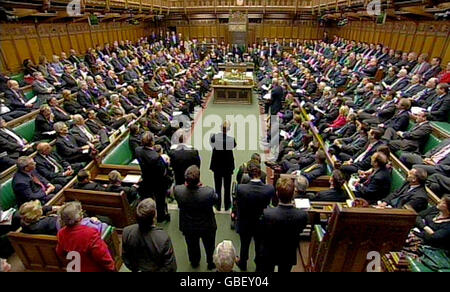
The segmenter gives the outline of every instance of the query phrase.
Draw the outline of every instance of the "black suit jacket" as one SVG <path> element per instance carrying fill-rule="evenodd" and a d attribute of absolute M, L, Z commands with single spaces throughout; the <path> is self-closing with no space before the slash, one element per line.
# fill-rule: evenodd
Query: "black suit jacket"
<path fill-rule="evenodd" d="M 320 192 L 319 192 L 316 196 L 311 199 L 311 201 L 316 202 L 346 202 L 349 198 L 345 191 L 341 189 L 332 189 Z"/>
<path fill-rule="evenodd" d="M 103 186 L 95 182 L 91 182 L 93 181 L 86 183 L 82 183 L 78 182 L 74 185 L 74 189 L 84 190 L 89 191 L 95 191 L 106 192 L 106 188 Z"/>
<path fill-rule="evenodd" d="M 370 177 L 366 183 L 357 187 L 357 192 L 355 193 L 356 197 L 363 198 L 371 204 L 376 204 L 380 200 L 388 196 L 390 192 L 391 186 L 391 173 L 389 169 L 383 168 L 384 169 L 379 169 Z"/>
<path fill-rule="evenodd" d="M 18 97 L 12 90 L 8 89 L 4 92 L 6 103 L 12 110 L 19 110 L 28 112 L 32 110 L 32 109 L 26 107 L 25 104 L 27 100 L 22 90 L 18 90 L 17 92 L 19 95 Z"/>
<path fill-rule="evenodd" d="M 277 86 L 273 88 L 271 96 L 271 115 L 276 115 L 281 111 L 282 107 L 282 103 L 284 95 L 284 92 L 282 87 L 281 86 Z"/>
<path fill-rule="evenodd" d="M 56 139 L 56 148 L 59 155 L 64 159 L 71 158 L 77 155 L 78 155 L 82 154 L 82 150 L 77 141 L 72 135 L 67 135 L 67 139 L 60 136 L 59 135 Z"/>
<path fill-rule="evenodd" d="M 383 201 L 387 203 L 391 206 L 395 208 L 404 208 L 407 204 L 414 209 L 418 213 L 419 213 L 427 209 L 428 205 L 428 195 L 426 190 L 424 186 L 417 187 L 410 191 L 410 185 L 407 181 L 400 189 L 386 197 Z"/>
<path fill-rule="evenodd" d="M 24 203 L 35 200 L 39 200 L 44 206 L 50 198 L 46 194 L 42 189 L 41 186 L 35 183 L 29 174 L 18 171 L 13 178 L 12 185 L 14 193 L 15 193 L 18 205 L 20 206 Z M 34 170 L 33 175 L 37 177 L 43 185 L 47 186 L 49 183 L 45 178 L 41 176 Z"/>
<path fill-rule="evenodd" d="M 159 154 L 155 151 L 146 147 L 140 147 L 136 149 L 136 156 L 139 162 L 142 172 L 142 179 L 143 179 L 139 188 L 139 193 L 147 197 L 165 192 L 169 188 L 168 181 L 166 177 L 167 171 L 167 167 L 165 163 Z"/>
<path fill-rule="evenodd" d="M 60 172 L 56 173 L 55 170 L 54 166 L 47 161 L 41 154 L 37 154 L 35 158 L 37 172 L 50 181 L 57 177 L 61 176 L 63 172 Z M 69 163 L 65 161 L 56 153 L 53 153 L 49 156 L 54 160 L 63 168 L 61 171 L 65 171 L 70 165 Z"/>
<path fill-rule="evenodd" d="M 415 125 L 410 131 L 406 132 L 404 132 L 402 141 L 401 142 L 403 150 L 411 148 L 418 149 L 423 149 L 432 131 L 432 127 L 429 122 L 425 122 L 427 123 L 419 124 Z"/>
<path fill-rule="evenodd" d="M 210 142 L 213 149 L 212 158 L 210 168 L 213 172 L 225 174 L 232 174 L 235 168 L 235 164 L 233 150 L 237 145 L 235 139 L 222 133 L 211 136 Z"/>
<path fill-rule="evenodd" d="M 431 120 L 436 121 L 444 121 L 444 122 L 448 120 L 450 109 L 450 94 L 445 95 L 447 96 L 441 97 L 436 97 L 433 101 L 429 115 L 431 119 Z"/>
<path fill-rule="evenodd" d="M 409 125 L 410 117 L 410 112 L 408 111 L 403 111 L 400 113 L 398 113 L 388 121 L 384 123 L 387 129 L 388 128 L 390 127 L 397 131 L 406 131 Z"/>
<path fill-rule="evenodd" d="M 236 231 L 240 234 L 247 234 L 249 233 L 254 234 L 257 230 L 257 226 L 264 210 L 269 206 L 270 202 L 275 196 L 275 188 L 271 185 L 267 185 L 261 182 L 249 182 L 251 183 L 238 185 L 236 190 L 237 212 L 237 218 Z"/>
<path fill-rule="evenodd" d="M 189 189 L 186 186 L 182 185 L 180 186 L 176 186 L 174 190 L 174 194 L 180 210 L 179 219 L 179 223 L 180 231 L 186 234 L 208 232 L 216 232 L 217 227 L 213 206 L 217 203 L 218 197 L 214 190 L 209 187 L 204 187 Z"/>
<path fill-rule="evenodd" d="M 43 134 L 45 133 L 54 131 L 54 122 L 51 122 L 46 119 L 42 114 L 38 114 L 36 117 L 35 124 L 35 136 L 36 134 L 35 140 L 53 140 L 56 136 L 56 134 Z"/>
<path fill-rule="evenodd" d="M 0 130 L 0 153 L 5 151 L 7 152 L 9 157 L 12 158 L 17 158 L 19 157 L 22 150 L 22 148 L 13 137 Z M 12 130 L 8 129 L 14 133 L 19 137 L 21 136 L 19 135 Z"/>
<path fill-rule="evenodd" d="M 269 208 L 264 211 L 260 224 L 263 248 L 262 252 L 263 260 L 268 263 L 282 265 L 297 265 L 297 250 L 299 246 L 300 236 L 307 224 L 308 216 L 306 212 L 297 209 L 293 206 L 280 205 L 276 208 Z"/>
<path fill-rule="evenodd" d="M 171 165 L 174 171 L 175 175 L 176 184 L 179 185 L 184 184 L 185 180 L 184 176 L 187 169 L 191 166 L 195 165 L 200 168 L 201 165 L 201 161 L 198 150 L 190 149 L 183 145 L 179 145 L 176 149 L 170 152 L 171 161 Z"/>
<path fill-rule="evenodd" d="M 78 103 L 82 106 L 87 109 L 94 109 L 95 107 L 93 99 L 93 96 L 88 92 L 90 91 L 84 92 L 80 90 L 78 93 L 77 97 Z"/>

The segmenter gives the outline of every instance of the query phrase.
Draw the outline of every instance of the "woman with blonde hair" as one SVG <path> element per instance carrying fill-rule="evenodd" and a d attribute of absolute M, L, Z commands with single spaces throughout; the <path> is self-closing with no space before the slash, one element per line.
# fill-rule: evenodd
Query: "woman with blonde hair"
<path fill-rule="evenodd" d="M 21 220 L 22 231 L 23 233 L 32 234 L 55 235 L 57 234 L 59 227 L 58 221 L 58 217 L 54 215 L 47 215 L 53 212 L 57 212 L 61 207 L 42 206 L 40 200 L 36 200 L 25 203 L 20 207 L 19 212 Z"/>
<path fill-rule="evenodd" d="M 325 129 L 322 128 L 322 132 L 328 133 L 333 132 L 343 127 L 347 124 L 347 117 L 350 111 L 350 109 L 348 106 L 344 105 L 345 106 L 341 106 L 339 110 L 339 115 L 335 121 L 333 121 L 333 123 L 324 125 Z"/>

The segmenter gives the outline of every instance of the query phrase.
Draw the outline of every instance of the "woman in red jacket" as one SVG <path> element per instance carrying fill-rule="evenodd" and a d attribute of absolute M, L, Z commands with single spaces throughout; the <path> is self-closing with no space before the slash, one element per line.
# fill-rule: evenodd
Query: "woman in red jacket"
<path fill-rule="evenodd" d="M 447 65 L 446 70 L 442 71 L 438 76 L 439 80 L 439 83 L 449 83 L 450 85 L 450 61 Z"/>
<path fill-rule="evenodd" d="M 59 256 L 65 258 L 70 252 L 77 252 L 80 256 L 80 266 L 74 268 L 78 271 L 83 272 L 115 272 L 116 270 L 114 261 L 105 242 L 101 239 L 101 235 L 96 229 L 86 226 L 80 224 L 83 218 L 81 204 L 77 202 L 70 202 L 63 206 L 59 213 L 61 220 L 65 227 L 58 232 L 58 243 L 56 251 Z"/>
<path fill-rule="evenodd" d="M 322 129 L 321 130 L 325 133 L 330 133 L 335 131 L 343 127 L 347 124 L 347 117 L 349 113 L 349 107 L 347 106 L 342 106 L 339 110 L 339 115 L 338 117 L 333 123 L 324 125 Z"/>

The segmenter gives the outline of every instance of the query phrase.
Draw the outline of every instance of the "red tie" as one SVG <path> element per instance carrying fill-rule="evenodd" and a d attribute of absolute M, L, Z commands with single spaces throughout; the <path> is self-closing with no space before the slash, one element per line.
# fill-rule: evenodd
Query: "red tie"
<path fill-rule="evenodd" d="M 42 183 L 36 176 L 32 175 L 31 175 L 33 182 L 37 184 L 41 187 L 44 192 L 46 191 L 46 188 Z"/>

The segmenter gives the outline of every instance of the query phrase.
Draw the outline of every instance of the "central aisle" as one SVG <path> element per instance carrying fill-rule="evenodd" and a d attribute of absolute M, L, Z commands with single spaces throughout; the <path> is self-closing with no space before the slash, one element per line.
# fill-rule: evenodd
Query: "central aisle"
<path fill-rule="evenodd" d="M 229 114 L 233 116 L 241 115 L 245 118 L 249 116 L 254 118 L 257 122 L 258 133 L 250 136 L 258 141 L 249 142 L 249 131 L 250 127 L 255 128 L 255 126 L 246 125 L 246 142 L 241 142 L 246 144 L 245 150 L 234 150 L 236 169 L 233 178 L 235 180 L 238 167 L 249 160 L 252 154 L 256 152 L 261 153 L 259 149 L 259 142 L 260 130 L 259 132 L 260 115 L 258 101 L 255 95 L 253 105 L 232 105 L 214 104 L 212 98 L 203 113 L 198 114 L 192 140 L 192 145 L 202 145 L 198 143 L 199 138 L 208 141 L 209 137 L 208 131 L 213 130 L 214 134 L 220 131 L 220 123 L 213 127 L 208 125 L 208 120 L 213 120 L 218 121 L 218 117 L 223 123 Z M 179 214 L 178 210 L 170 210 L 172 218 L 171 223 L 161 226 L 168 231 L 173 243 L 178 265 L 178 272 L 207 272 L 204 249 L 202 249 L 202 260 L 199 268 L 193 269 L 190 265 L 187 254 L 187 248 L 183 236 L 179 230 Z M 230 228 L 231 221 L 229 213 L 220 212 L 216 216 L 217 224 L 218 228 L 216 236 L 216 245 L 224 240 L 232 240 L 238 254 L 240 250 L 240 242 L 238 234 Z M 211 159 L 211 151 L 202 147 L 198 147 L 200 155 L 202 159 L 201 172 L 201 178 L 204 185 L 214 187 L 213 173 L 209 170 Z M 248 271 L 255 271 L 255 266 L 253 262 L 254 256 L 254 244 L 252 243 L 250 251 L 250 259 L 248 265 Z M 251 144 L 257 144 L 257 149 L 250 147 Z M 243 128 L 242 122 L 238 126 L 241 132 Z M 240 142 L 234 134 L 230 133 L 233 136 Z M 237 130 L 234 129 L 235 135 Z M 211 122 L 210 125 L 215 125 Z"/>

